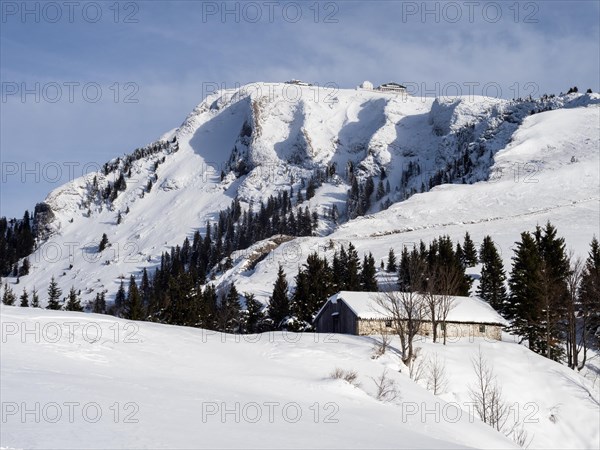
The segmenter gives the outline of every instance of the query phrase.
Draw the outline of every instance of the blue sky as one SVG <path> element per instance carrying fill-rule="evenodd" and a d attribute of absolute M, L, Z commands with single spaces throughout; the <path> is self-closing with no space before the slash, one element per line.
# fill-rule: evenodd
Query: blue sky
<path fill-rule="evenodd" d="M 0 145 L 2 168 L 0 215 L 19 216 L 45 198 L 48 192 L 87 169 L 148 143 L 180 124 L 213 85 L 232 87 L 254 81 L 283 81 L 294 78 L 352 88 L 365 79 L 378 83 L 393 80 L 411 84 L 419 95 L 453 94 L 449 86 L 458 84 L 466 95 L 469 84 L 476 83 L 473 93 L 496 95 L 498 85 L 504 98 L 512 98 L 518 87 L 520 95 L 564 92 L 571 86 L 600 91 L 600 1 L 449 2 L 353 1 L 335 2 L 208 2 L 192 1 L 80 2 L 72 7 L 62 2 L 1 2 L 0 37 L 0 76 L 3 90 L 0 106 Z M 23 96 L 23 88 L 32 92 Z"/>

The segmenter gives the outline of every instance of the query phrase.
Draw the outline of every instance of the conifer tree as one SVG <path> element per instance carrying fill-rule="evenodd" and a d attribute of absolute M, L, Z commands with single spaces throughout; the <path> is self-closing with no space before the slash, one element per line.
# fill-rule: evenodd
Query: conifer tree
<path fill-rule="evenodd" d="M 557 237 L 557 229 L 548 221 L 544 228 L 536 227 L 535 237 L 541 259 L 541 265 L 540 269 L 541 283 L 540 287 L 541 293 L 540 304 L 542 316 L 540 326 L 543 337 L 541 344 L 541 354 L 556 361 L 561 361 L 564 355 L 564 348 L 562 344 L 562 337 L 563 319 L 566 315 L 566 307 L 568 296 L 567 276 L 570 272 L 570 265 L 566 252 L 564 238 Z"/>
<path fill-rule="evenodd" d="M 398 267 L 398 282 L 400 291 L 407 292 L 413 291 L 416 287 L 412 286 L 410 278 L 410 257 L 408 249 L 405 245 L 402 250 L 401 256 L 400 263 Z"/>
<path fill-rule="evenodd" d="M 65 310 L 70 311 L 79 311 L 79 312 L 83 311 L 83 307 L 81 305 L 79 297 L 76 291 L 75 290 L 74 286 L 72 286 L 67 297 L 67 301 L 65 305 Z"/>
<path fill-rule="evenodd" d="M 29 296 L 25 288 L 24 287 L 22 295 L 20 297 L 21 303 L 20 301 L 20 306 L 23 307 L 28 307 L 29 305 Z"/>
<path fill-rule="evenodd" d="M 128 290 L 125 304 L 123 310 L 124 318 L 131 320 L 144 320 L 144 311 L 141 296 L 136 283 L 135 278 L 132 274 L 130 277 Z"/>
<path fill-rule="evenodd" d="M 390 248 L 388 253 L 387 268 L 386 267 L 387 272 L 391 273 L 395 273 L 398 269 L 397 264 L 397 260 L 393 248 Z"/>
<path fill-rule="evenodd" d="M 239 294 L 234 284 L 232 284 L 226 296 L 222 299 L 219 311 L 219 320 L 222 331 L 230 333 L 240 333 L 241 317 L 241 307 L 239 301 Z"/>
<path fill-rule="evenodd" d="M 348 246 L 346 270 L 345 289 L 352 291 L 361 291 L 360 278 L 360 272 L 361 268 L 360 261 L 357 250 L 351 242 Z"/>
<path fill-rule="evenodd" d="M 202 306 L 200 316 L 200 322 L 199 326 L 203 328 L 210 329 L 214 329 L 216 325 L 217 305 L 217 295 L 216 290 L 213 284 L 209 284 L 202 293 Z"/>
<path fill-rule="evenodd" d="M 466 267 L 471 267 L 477 264 L 478 261 L 476 248 L 468 232 L 466 232 L 464 237 L 463 248 L 462 246 L 463 253 L 464 263 Z"/>
<path fill-rule="evenodd" d="M 101 252 L 105 250 L 109 242 L 107 237 L 106 233 L 103 233 L 100 243 L 99 242 L 98 252 Z"/>
<path fill-rule="evenodd" d="M 587 355 L 587 345 L 590 336 L 593 336 L 600 326 L 600 244 L 595 236 L 591 242 L 588 256 L 584 264 L 581 276 L 579 295 L 580 308 L 579 315 L 581 323 L 581 339 L 584 352 L 583 360 L 580 364 L 580 368 L 584 366 Z"/>
<path fill-rule="evenodd" d="M 47 291 L 48 297 L 48 303 L 45 309 L 56 310 L 60 310 L 61 308 L 60 298 L 62 294 L 62 292 L 57 283 L 54 277 L 52 277 Z"/>
<path fill-rule="evenodd" d="M 385 195 L 385 190 L 384 185 L 382 180 L 380 179 L 377 186 L 376 196 L 376 200 L 381 200 Z"/>
<path fill-rule="evenodd" d="M 16 297 L 11 287 L 6 284 L 5 283 L 5 288 L 2 300 L 3 304 L 11 306 L 12 305 L 14 305 L 16 298 Z"/>
<path fill-rule="evenodd" d="M 140 288 L 140 292 L 144 309 L 148 309 L 150 304 L 151 294 L 151 286 L 146 267 L 144 268 L 142 274 L 142 278 Z"/>
<path fill-rule="evenodd" d="M 284 320 L 290 315 L 290 304 L 288 294 L 288 284 L 285 273 L 281 265 L 279 265 L 277 277 L 274 286 L 272 295 L 269 300 L 268 313 L 269 317 L 272 321 L 275 328 L 280 330 Z"/>
<path fill-rule="evenodd" d="M 106 307 L 105 294 L 106 293 L 102 292 L 101 293 L 97 293 L 95 299 L 92 304 L 92 312 L 94 313 L 101 314 L 105 314 L 106 312 Z"/>
<path fill-rule="evenodd" d="M 112 314 L 118 317 L 120 317 L 122 313 L 127 300 L 123 280 L 121 279 L 119 288 L 115 297 L 114 303 L 114 307 L 112 309 Z"/>
<path fill-rule="evenodd" d="M 321 259 L 315 251 L 309 255 L 305 264 L 299 270 L 296 280 L 296 287 L 292 299 L 292 311 L 294 315 L 300 322 L 300 329 L 305 330 L 311 330 L 314 316 L 327 300 L 334 292 L 334 286 L 332 280 L 331 269 L 326 259 Z"/>
<path fill-rule="evenodd" d="M 465 255 L 462 247 L 460 243 L 458 242 L 457 241 L 455 253 L 457 258 L 465 268 L 468 267 L 467 263 L 465 259 Z"/>
<path fill-rule="evenodd" d="M 263 323 L 265 318 L 263 311 L 263 306 L 260 302 L 256 300 L 254 294 L 246 293 L 244 294 L 246 306 L 245 332 L 250 334 L 259 333 L 263 330 Z"/>
<path fill-rule="evenodd" d="M 505 312 L 507 317 L 512 320 L 511 331 L 529 340 L 529 348 L 536 353 L 541 353 L 542 348 L 540 323 L 541 315 L 541 271 L 542 261 L 534 237 L 528 232 L 522 232 L 521 241 L 516 243 L 515 253 L 513 257 L 512 269 L 509 280 L 510 294 Z"/>
<path fill-rule="evenodd" d="M 504 307 L 504 303 L 506 300 L 506 289 L 505 285 L 506 277 L 502 261 L 495 245 L 490 236 L 486 236 L 483 240 L 480 250 L 479 259 L 482 265 L 480 282 L 476 293 L 496 310 L 502 312 Z"/>
<path fill-rule="evenodd" d="M 32 298 L 31 307 L 38 308 L 40 307 L 38 293 L 34 286 L 32 293 Z"/>
<path fill-rule="evenodd" d="M 369 256 L 365 255 L 363 261 L 361 276 L 361 287 L 363 291 L 372 292 L 378 291 L 378 287 L 376 277 L 376 272 L 375 261 L 373 256 L 371 252 L 369 252 Z"/>
<path fill-rule="evenodd" d="M 24 276 L 29 274 L 30 268 L 30 263 L 28 258 L 24 258 L 21 266 L 18 272 L 18 275 L 19 277 Z"/>

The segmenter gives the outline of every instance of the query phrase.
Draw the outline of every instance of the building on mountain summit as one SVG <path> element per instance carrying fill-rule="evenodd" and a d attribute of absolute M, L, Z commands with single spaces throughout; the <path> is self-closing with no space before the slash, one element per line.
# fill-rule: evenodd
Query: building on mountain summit
<path fill-rule="evenodd" d="M 393 334 L 392 317 L 387 313 L 386 308 L 381 306 L 381 301 L 388 301 L 386 293 L 342 291 L 330 297 L 315 317 L 314 324 L 317 332 L 324 333 L 339 333 L 357 335 L 374 335 L 386 330 Z M 469 297 L 451 296 L 452 307 L 446 318 L 446 325 L 447 337 L 451 338 L 460 337 L 483 337 L 496 340 L 501 340 L 502 328 L 509 324 L 486 302 L 477 297 Z M 432 334 L 432 322 L 425 317 L 421 324 L 419 334 L 427 336 Z M 437 323 L 438 335 L 442 335 L 442 323 Z"/>
<path fill-rule="evenodd" d="M 377 91 L 395 93 L 402 94 L 406 94 L 406 87 L 398 83 L 394 82 L 385 83 L 375 88 L 372 82 L 366 80 L 362 82 L 358 88 L 365 90 Z"/>
<path fill-rule="evenodd" d="M 406 92 L 406 88 L 405 86 L 395 82 L 388 82 L 390 83 L 385 83 L 381 85 L 377 88 L 377 90 L 385 92 L 391 92 L 405 94 Z"/>

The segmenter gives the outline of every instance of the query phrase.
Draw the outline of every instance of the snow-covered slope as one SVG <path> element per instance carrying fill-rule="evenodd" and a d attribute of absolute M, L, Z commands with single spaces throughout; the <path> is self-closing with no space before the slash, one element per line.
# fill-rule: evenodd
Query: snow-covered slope
<path fill-rule="evenodd" d="M 276 276 L 276 268 L 281 262 L 291 282 L 300 263 L 313 251 L 332 257 L 335 249 L 352 241 L 360 255 L 371 251 L 377 261 L 386 259 L 389 248 L 395 248 L 397 255 L 404 245 L 411 247 L 421 240 L 427 242 L 442 234 L 448 234 L 454 239 L 461 239 L 467 230 L 478 246 L 486 235 L 491 235 L 498 246 L 507 269 L 511 267 L 512 247 L 522 231 L 533 230 L 537 224 L 543 225 L 549 220 L 557 227 L 561 236 L 565 237 L 568 248 L 585 258 L 593 235 L 600 236 L 600 110 L 597 104 L 585 107 L 544 112 L 527 117 L 513 135 L 510 143 L 496 154 L 489 180 L 471 184 L 448 184 L 435 187 L 429 192 L 418 194 L 381 212 L 356 219 L 342 225 L 330 235 L 322 237 L 300 238 L 282 245 L 250 272 L 235 267 L 223 276 L 223 284 L 234 280 L 241 291 L 256 292 L 266 300 Z"/>
<path fill-rule="evenodd" d="M 592 447 L 597 440 L 598 399 L 589 382 L 570 370 L 510 342 L 457 342 L 446 346 L 421 343 L 427 353 L 435 351 L 445 359 L 450 382 L 446 392 L 437 397 L 411 380 L 393 351 L 373 360 L 372 338 L 334 335 L 272 333 L 259 335 L 235 336 L 195 329 L 148 323 L 133 323 L 107 316 L 0 306 L 3 344 L 1 353 L 3 421 L 0 431 L 0 446 L 10 448 L 333 448 L 515 448 L 514 442 L 468 414 L 466 388 L 475 379 L 469 368 L 469 359 L 480 345 L 487 359 L 493 363 L 509 402 L 519 402 L 517 414 L 527 415 L 531 448 Z M 375 399 L 375 381 L 387 369 L 387 377 L 394 381 L 400 397 L 388 403 Z M 357 372 L 359 387 L 329 376 L 336 368 Z M 25 408 L 35 412 L 22 416 Z M 33 330 L 24 336 L 22 330 Z"/>
<path fill-rule="evenodd" d="M 246 251 L 234 255 L 235 268 L 217 276 L 216 283 L 238 282 L 240 291 L 255 292 L 264 300 L 274 278 L 276 264 L 282 262 L 287 273 L 292 276 L 311 250 L 321 251 L 330 240 L 339 245 L 351 239 L 361 252 L 372 251 L 377 259 L 385 257 L 389 248 L 429 239 L 445 232 L 457 237 L 467 229 L 477 241 L 490 232 L 501 246 L 506 263 L 510 262 L 510 247 L 521 231 L 551 219 L 578 253 L 583 253 L 593 233 L 598 232 L 598 125 L 600 96 L 596 94 L 574 95 L 519 102 L 480 97 L 439 99 L 420 98 L 367 90 L 339 90 L 284 84 L 262 83 L 209 95 L 177 129 L 163 135 L 164 142 L 177 140 L 158 152 L 132 161 L 126 187 L 112 203 L 95 200 L 94 176 L 100 188 L 117 179 L 124 165 L 116 160 L 114 171 L 93 173 L 56 189 L 45 199 L 55 218 L 48 226 L 49 236 L 30 257 L 31 274 L 21 277 L 19 288 L 45 290 L 53 275 L 64 293 L 72 286 L 82 287 L 82 301 L 90 300 L 102 289 L 112 298 L 122 277 L 158 266 L 161 253 L 175 246 L 211 221 L 237 197 L 247 209 L 281 190 L 298 189 L 315 169 L 335 166 L 336 174 L 305 204 L 320 214 L 319 237 L 294 239 L 283 245 L 269 245 L 271 255 L 249 271 Z M 351 162 L 357 178 L 378 177 L 384 168 L 391 190 L 365 216 L 348 222 L 344 216 L 349 181 L 346 172 Z M 336 226 L 325 214 L 335 204 L 342 213 L 342 226 Z M 97 250 L 103 232 L 112 245 L 100 254 Z M 433 180 L 472 184 L 442 184 L 425 193 Z M 531 111 L 559 108 L 529 116 Z M 392 207 L 380 212 L 384 202 Z M 419 171 L 409 169 L 418 163 Z"/>

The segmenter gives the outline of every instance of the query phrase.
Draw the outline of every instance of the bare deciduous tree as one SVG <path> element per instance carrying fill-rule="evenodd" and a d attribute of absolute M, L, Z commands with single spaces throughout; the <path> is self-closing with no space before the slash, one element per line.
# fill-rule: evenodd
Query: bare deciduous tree
<path fill-rule="evenodd" d="M 423 319 L 424 319 L 425 309 L 424 297 L 415 292 L 398 292 L 392 291 L 379 294 L 376 298 L 375 303 L 378 310 L 390 319 L 391 327 L 394 332 L 400 339 L 403 362 L 408 365 L 414 357 L 413 342 L 415 337 L 420 330 Z"/>
<path fill-rule="evenodd" d="M 469 387 L 469 394 L 475 405 L 475 409 L 481 420 L 510 438 L 520 446 L 526 449 L 531 442 L 531 439 L 528 440 L 528 434 L 522 421 L 509 422 L 511 408 L 503 397 L 502 390 L 497 381 L 493 368 L 484 357 L 480 348 L 477 356 L 472 359 L 472 365 L 476 375 L 476 382 L 474 386 Z"/>
<path fill-rule="evenodd" d="M 433 356 L 428 359 L 427 366 L 427 389 L 433 392 L 434 395 L 439 395 L 443 393 L 447 387 L 448 381 L 446 374 L 446 370 L 445 361 L 440 359 L 436 352 Z"/>
<path fill-rule="evenodd" d="M 566 298 L 566 339 L 567 361 L 569 367 L 573 369 L 579 369 L 579 354 L 583 349 L 583 365 L 587 355 L 587 346 L 585 329 L 587 325 L 585 315 L 583 314 L 580 322 L 582 322 L 581 333 L 579 331 L 577 314 L 578 308 L 579 287 L 584 267 L 583 262 L 580 258 L 574 258 L 572 250 L 569 255 L 570 271 L 566 278 L 568 294 Z"/>
<path fill-rule="evenodd" d="M 418 347 L 415 350 L 413 359 L 408 363 L 409 376 L 413 381 L 417 383 L 425 377 L 426 373 L 427 365 L 427 361 L 423 358 L 418 357 L 422 348 Z"/>
<path fill-rule="evenodd" d="M 506 421 L 508 413 L 508 408 L 502 397 L 502 390 L 498 384 L 492 367 L 484 357 L 480 349 L 477 356 L 472 359 L 472 365 L 476 375 L 476 382 L 474 386 L 469 387 L 469 393 L 471 398 L 475 405 L 475 409 L 482 421 L 487 424 L 501 431 Z"/>
<path fill-rule="evenodd" d="M 446 345 L 447 333 L 447 319 L 450 312 L 454 307 L 455 303 L 453 293 L 455 293 L 460 285 L 463 275 L 463 273 L 454 266 L 450 266 L 446 265 L 439 268 L 437 272 L 436 279 L 437 285 L 436 290 L 438 293 L 438 314 L 439 320 L 442 325 L 443 339 L 443 344 Z"/>

